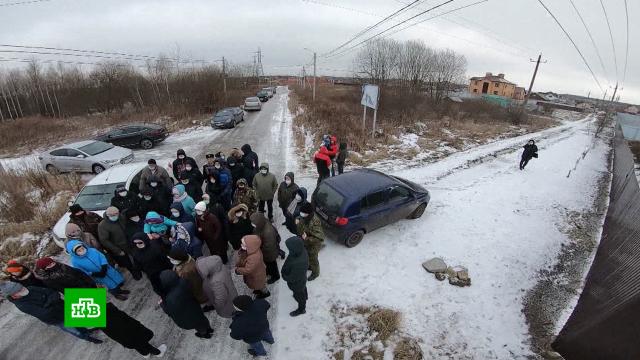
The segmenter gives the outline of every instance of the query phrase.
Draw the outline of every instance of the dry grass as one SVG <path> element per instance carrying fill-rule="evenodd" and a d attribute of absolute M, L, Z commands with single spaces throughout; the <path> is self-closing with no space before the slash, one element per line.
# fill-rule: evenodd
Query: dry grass
<path fill-rule="evenodd" d="M 416 340 L 412 338 L 404 336 L 397 343 L 394 349 L 393 358 L 395 360 L 422 360 L 424 357 L 422 350 Z"/>
<path fill-rule="evenodd" d="M 367 318 L 367 322 L 371 330 L 377 333 L 376 339 L 384 341 L 388 340 L 390 336 L 399 330 L 401 319 L 401 314 L 397 311 L 389 309 L 375 309 Z"/>

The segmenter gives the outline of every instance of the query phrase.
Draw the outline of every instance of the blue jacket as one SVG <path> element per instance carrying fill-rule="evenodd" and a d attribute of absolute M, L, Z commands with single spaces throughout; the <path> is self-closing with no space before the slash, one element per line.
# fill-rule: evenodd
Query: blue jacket
<path fill-rule="evenodd" d="M 113 289 L 120 285 L 124 282 L 124 279 L 120 273 L 109 264 L 104 254 L 94 248 L 88 246 L 77 240 L 71 240 L 66 244 L 66 249 L 71 257 L 71 265 L 89 275 L 99 284 L 105 285 L 109 289 Z M 87 250 L 86 254 L 83 256 L 79 256 L 74 253 L 73 248 L 78 244 L 84 245 Z M 101 271 L 103 265 L 107 265 L 107 271 L 105 277 L 98 277 L 93 274 Z"/>
<path fill-rule="evenodd" d="M 145 233 L 161 233 L 163 234 L 168 232 L 169 228 L 174 226 L 178 223 L 170 219 L 161 215 L 154 211 L 150 211 L 147 215 L 145 219 L 144 230 Z"/>
<path fill-rule="evenodd" d="M 192 214 L 190 215 L 195 216 L 195 206 L 196 204 L 194 200 L 189 195 L 185 193 L 185 189 L 184 185 L 180 184 L 179 184 L 174 187 L 177 191 L 178 195 L 180 198 L 180 200 L 176 200 L 182 203 L 184 210 L 187 214 Z M 174 201 L 176 201 L 175 197 L 174 196 Z"/>

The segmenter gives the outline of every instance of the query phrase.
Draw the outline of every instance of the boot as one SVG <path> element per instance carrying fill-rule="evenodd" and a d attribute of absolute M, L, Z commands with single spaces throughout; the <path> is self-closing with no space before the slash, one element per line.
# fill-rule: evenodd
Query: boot
<path fill-rule="evenodd" d="M 295 310 L 291 312 L 290 311 L 290 316 L 295 317 L 306 313 L 306 310 L 303 308 L 299 308 Z"/>
<path fill-rule="evenodd" d="M 128 298 L 125 294 L 119 293 L 121 294 L 114 294 L 113 296 L 117 299 L 123 301 L 127 300 Z"/>
<path fill-rule="evenodd" d="M 319 274 L 311 274 L 308 278 L 307 280 L 310 281 L 312 281 L 319 277 Z"/>
<path fill-rule="evenodd" d="M 123 294 L 127 295 L 130 294 L 130 291 L 125 289 L 120 289 L 120 291 L 118 291 L 122 294 Z"/>

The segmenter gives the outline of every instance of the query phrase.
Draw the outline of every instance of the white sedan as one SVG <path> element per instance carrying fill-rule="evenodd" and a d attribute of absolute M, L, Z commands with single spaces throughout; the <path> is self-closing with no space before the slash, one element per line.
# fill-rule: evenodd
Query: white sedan
<path fill-rule="evenodd" d="M 132 150 L 95 140 L 89 140 L 69 144 L 41 153 L 38 157 L 43 168 L 49 172 L 55 174 L 62 172 L 90 172 L 98 174 L 108 168 L 117 164 L 124 164 L 133 161 L 134 155 Z"/>

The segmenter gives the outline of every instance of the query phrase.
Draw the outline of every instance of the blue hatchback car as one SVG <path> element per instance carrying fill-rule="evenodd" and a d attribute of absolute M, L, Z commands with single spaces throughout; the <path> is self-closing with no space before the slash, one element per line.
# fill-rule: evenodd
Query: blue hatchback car
<path fill-rule="evenodd" d="M 322 219 L 325 235 L 344 243 L 348 247 L 353 247 L 359 244 L 366 233 L 403 219 L 416 219 L 422 216 L 430 200 L 430 193 L 420 185 L 398 177 L 392 176 L 370 169 L 358 169 L 338 176 L 325 179 L 317 188 L 312 197 L 312 203 L 318 216 Z"/>

